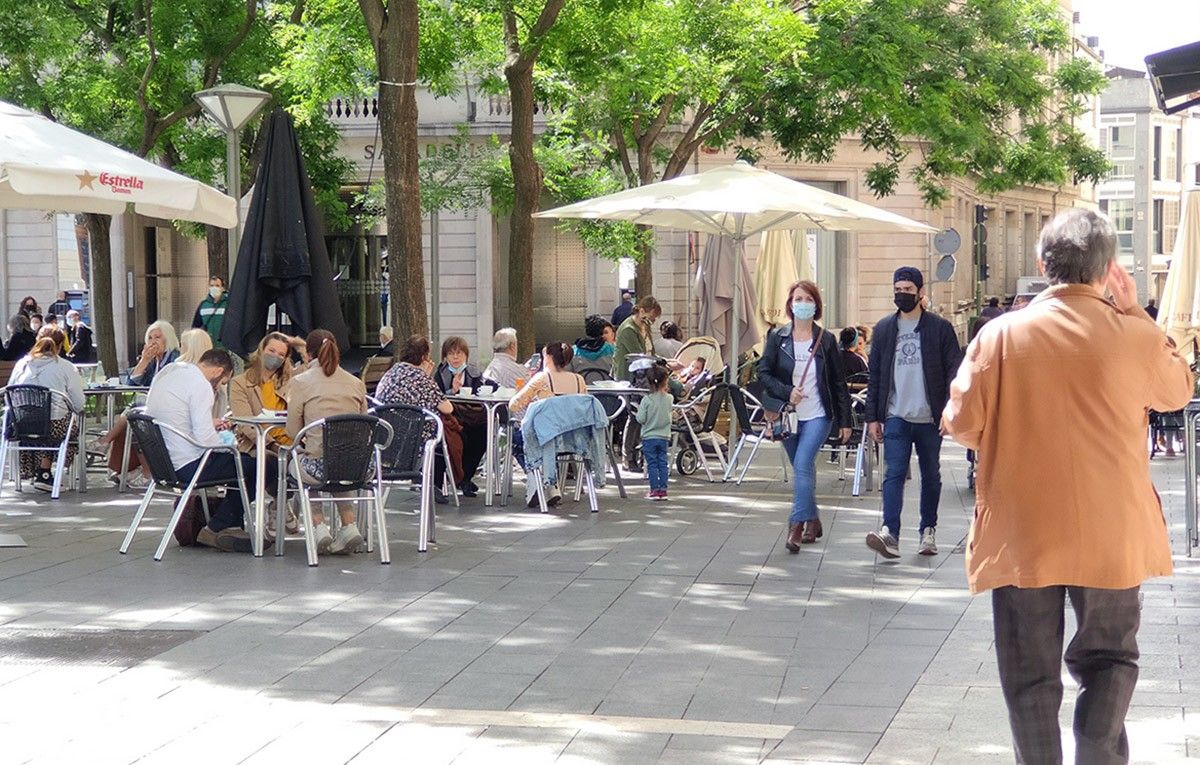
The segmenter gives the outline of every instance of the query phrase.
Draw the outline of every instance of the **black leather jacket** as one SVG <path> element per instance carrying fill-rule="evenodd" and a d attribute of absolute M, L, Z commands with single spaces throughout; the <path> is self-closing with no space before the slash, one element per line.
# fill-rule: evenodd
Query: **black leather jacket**
<path fill-rule="evenodd" d="M 819 345 L 817 349 L 810 374 L 815 374 L 821 402 L 834 427 L 839 429 L 852 427 L 851 403 L 837 341 L 833 334 L 827 331 L 821 331 Z M 779 409 L 787 403 L 794 386 L 792 382 L 795 365 L 791 323 L 769 331 L 764 344 L 764 352 L 757 365 L 758 378 L 769 399 L 762 402 L 770 408 Z M 814 323 L 813 330 L 815 336 L 820 328 Z"/>
<path fill-rule="evenodd" d="M 962 360 L 962 352 L 953 326 L 946 319 L 923 310 L 916 328 L 921 344 L 922 364 L 926 393 L 935 423 L 940 423 L 943 411 L 948 401 L 950 385 Z M 884 318 L 876 325 L 872 338 L 869 362 L 870 379 L 866 401 L 866 422 L 884 422 L 887 418 L 888 399 L 891 391 L 898 327 L 899 311 Z"/>

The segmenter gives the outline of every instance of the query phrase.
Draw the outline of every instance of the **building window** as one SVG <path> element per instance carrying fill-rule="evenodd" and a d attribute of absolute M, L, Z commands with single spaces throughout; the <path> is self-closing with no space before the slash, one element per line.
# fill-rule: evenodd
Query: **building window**
<path fill-rule="evenodd" d="M 1178 229 L 1181 209 L 1179 200 L 1171 200 L 1169 199 L 1165 201 L 1163 220 L 1163 244 L 1165 248 L 1163 252 L 1167 254 L 1173 252 Z"/>
<path fill-rule="evenodd" d="M 1153 252 L 1159 254 L 1163 253 L 1164 233 L 1164 199 L 1153 199 L 1152 204 L 1153 213 L 1152 220 Z"/>
<path fill-rule="evenodd" d="M 1182 132 L 1181 128 L 1168 131 L 1168 143 L 1166 155 L 1166 172 L 1167 180 L 1172 181 L 1178 181 L 1182 179 L 1181 155 L 1180 150 Z"/>
<path fill-rule="evenodd" d="M 1117 231 L 1118 235 L 1119 249 L 1128 252 L 1132 252 L 1133 234 L 1134 204 L 1132 199 L 1113 199 L 1107 201 L 1107 212 Z"/>
<path fill-rule="evenodd" d="M 1134 128 L 1130 126 L 1111 126 L 1104 133 L 1108 140 L 1104 142 L 1108 157 L 1114 166 L 1109 176 L 1109 180 L 1130 180 L 1134 178 L 1135 149 Z"/>
<path fill-rule="evenodd" d="M 1153 131 L 1153 180 L 1162 180 L 1162 130 L 1161 126 L 1154 126 Z"/>

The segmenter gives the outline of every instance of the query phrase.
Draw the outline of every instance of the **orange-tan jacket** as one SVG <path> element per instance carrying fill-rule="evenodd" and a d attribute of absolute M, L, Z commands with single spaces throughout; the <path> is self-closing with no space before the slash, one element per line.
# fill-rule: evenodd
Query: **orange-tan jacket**
<path fill-rule="evenodd" d="M 1168 535 L 1161 505 L 1150 476 L 1147 447 L 1148 410 L 1180 410 L 1193 395 L 1193 378 L 1188 366 L 1163 333 L 1139 307 L 1123 314 L 1088 285 L 1057 285 L 1043 292 L 1028 307 L 990 321 L 971 344 L 952 387 L 942 424 L 959 443 L 978 451 L 976 507 L 965 560 L 971 593 L 1009 585 L 1025 588 L 1070 585 L 1109 589 L 1128 589 L 1151 577 L 1172 574 Z"/>

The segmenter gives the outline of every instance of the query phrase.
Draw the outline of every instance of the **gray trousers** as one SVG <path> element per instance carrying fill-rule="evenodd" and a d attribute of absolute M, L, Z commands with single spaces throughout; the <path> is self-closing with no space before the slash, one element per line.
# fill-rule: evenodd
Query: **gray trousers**
<path fill-rule="evenodd" d="M 1009 586 L 993 590 L 995 640 L 1001 685 L 1008 709 L 1017 763 L 1037 765 L 1061 763 L 1063 759 L 1058 718 L 1063 694 L 1061 667 L 1063 660 L 1080 687 L 1073 720 L 1077 763 L 1091 765 L 1129 762 L 1129 749 L 1124 722 L 1138 676 L 1136 635 L 1140 624 L 1139 588 L 1116 590 L 1064 586 L 1024 589 Z M 1063 656 L 1064 622 L 1064 600 L 1068 595 L 1076 615 L 1077 629 Z"/>

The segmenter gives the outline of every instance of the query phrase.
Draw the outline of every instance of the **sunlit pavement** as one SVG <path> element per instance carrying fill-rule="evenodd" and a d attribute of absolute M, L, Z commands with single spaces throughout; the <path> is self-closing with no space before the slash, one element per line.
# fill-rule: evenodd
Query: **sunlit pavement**
<path fill-rule="evenodd" d="M 876 561 L 862 539 L 879 521 L 879 493 L 856 500 L 822 457 L 819 489 L 826 537 L 795 555 L 785 553 L 783 535 L 791 487 L 780 482 L 779 456 L 766 448 L 743 486 L 672 477 L 670 502 L 645 502 L 643 483 L 620 501 L 613 486 L 603 489 L 598 516 L 569 500 L 548 515 L 467 500 L 461 510 L 441 507 L 437 545 L 424 557 L 416 552 L 415 494 L 393 492 L 390 517 L 392 565 L 380 566 L 376 555 L 326 558 L 310 570 L 298 540 L 281 560 L 171 547 L 161 564 L 151 560 L 167 507 L 160 501 L 127 557 L 115 552 L 138 498 L 104 488 L 54 501 L 7 487 L 0 502 L 0 533 L 20 533 L 30 546 L 0 552 L 0 762 L 410 763 L 730 763 L 777 762 L 968 763 L 1013 761 L 992 650 L 990 599 L 967 596 L 961 546 L 971 512 L 962 451 L 947 446 L 938 557 L 916 556 L 916 528 L 905 528 L 899 562 Z M 1200 585 L 1195 564 L 1177 557 L 1177 575 L 1145 587 L 1141 679 L 1128 722 L 1134 760 L 1169 763 L 1200 755 Z M 1182 545 L 1182 459 L 1154 461 L 1177 553 Z M 1069 732 L 1074 687 L 1069 678 L 1061 723 Z M 917 518 L 913 482 L 904 521 Z"/>

